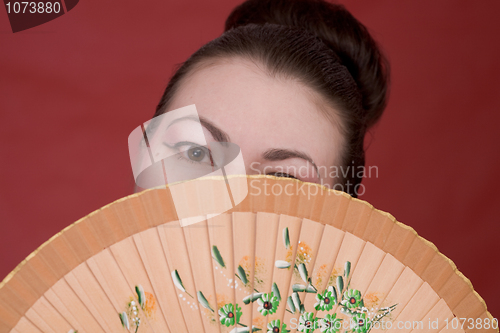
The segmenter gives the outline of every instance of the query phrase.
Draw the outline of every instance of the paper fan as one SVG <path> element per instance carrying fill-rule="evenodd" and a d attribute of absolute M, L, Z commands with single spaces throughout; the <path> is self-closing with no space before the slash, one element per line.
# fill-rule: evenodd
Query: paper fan
<path fill-rule="evenodd" d="M 183 227 L 178 219 L 170 187 L 154 189 L 129 196 L 104 207 L 71 225 L 45 243 L 17 267 L 0 286 L 0 332 L 76 332 L 80 333 L 119 332 L 300 332 L 379 332 L 392 329 L 401 332 L 498 332 L 498 322 L 487 312 L 485 303 L 451 261 L 437 251 L 434 245 L 418 236 L 413 229 L 398 222 L 390 215 L 377 210 L 365 202 L 323 187 L 294 180 L 265 176 L 231 177 L 232 184 L 248 185 L 249 193 L 239 205 L 221 214 L 217 213 L 217 194 L 209 189 L 218 189 L 224 180 L 212 178 L 195 180 L 176 185 L 193 211 L 197 211 L 197 202 L 210 200 L 215 210 L 199 222 Z"/>

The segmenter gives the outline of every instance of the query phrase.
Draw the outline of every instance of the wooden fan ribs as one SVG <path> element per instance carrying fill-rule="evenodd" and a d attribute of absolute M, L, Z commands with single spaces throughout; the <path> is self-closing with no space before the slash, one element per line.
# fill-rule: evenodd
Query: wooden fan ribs
<path fill-rule="evenodd" d="M 342 194 L 291 180 L 281 180 L 271 177 L 247 177 L 264 194 L 266 181 L 268 195 L 250 195 L 240 204 L 226 213 L 200 218 L 201 222 L 185 227 L 180 226 L 169 189 L 149 190 L 115 202 L 82 219 L 54 237 L 33 254 L 0 285 L 0 332 L 90 332 L 189 332 L 234 333 L 255 327 L 265 332 L 274 324 L 296 333 L 299 321 L 305 318 L 324 323 L 327 313 L 346 323 L 353 315 L 344 312 L 359 311 L 364 304 L 373 316 L 389 309 L 382 322 L 422 323 L 423 327 L 402 327 L 397 332 L 485 332 L 476 326 L 453 329 L 449 324 L 455 317 L 491 320 L 483 301 L 451 261 L 438 252 L 435 246 L 419 237 L 412 229 L 396 222 L 391 215 L 376 210 L 370 205 Z M 204 201 L 196 194 L 199 186 L 218 194 L 216 178 L 187 183 L 178 193 L 195 193 L 192 203 Z M 275 195 L 268 190 L 273 184 L 286 185 L 293 195 Z M 330 307 L 320 302 L 334 286 L 338 301 Z M 214 195 L 210 202 L 213 213 L 218 211 L 218 201 Z M 232 182 L 240 187 L 241 179 L 233 178 Z M 383 332 L 382 328 L 372 327 L 371 332 Z M 198 214 L 207 210 L 200 204 Z M 347 300 L 351 301 L 356 307 L 347 307 Z M 317 195 L 307 193 L 312 189 Z"/>
<path fill-rule="evenodd" d="M 256 214 L 250 213 L 235 212 L 232 214 L 233 244 L 237 244 L 233 249 L 234 253 L 235 281 L 235 302 L 234 306 L 238 305 L 241 309 L 241 317 L 239 321 L 235 321 L 235 328 L 242 327 L 239 323 L 251 328 L 252 326 L 252 304 L 243 304 L 242 300 L 249 295 L 254 294 L 254 266 L 255 260 Z M 237 316 L 236 311 L 233 315 Z"/>
<path fill-rule="evenodd" d="M 313 285 L 319 290 L 325 290 L 334 270 L 334 264 L 343 240 L 345 233 L 342 231 L 329 225 L 325 225 L 322 235 L 321 241 L 314 264 L 314 268 L 312 269 L 310 274 L 312 278 Z M 316 298 L 314 294 L 305 293 L 304 306 L 307 308 L 313 308 L 316 302 Z"/>
<path fill-rule="evenodd" d="M 275 250 L 280 244 L 279 215 L 268 213 L 258 212 L 256 218 L 256 231 L 254 277 L 254 291 L 270 295 L 273 286 L 274 276 L 273 276 L 275 264 Z M 252 312 L 253 316 L 252 323 L 260 323 L 260 327 L 267 327 L 269 317 L 276 313 L 276 309 L 272 308 L 268 310 L 272 313 L 268 316 L 264 316 L 259 312 L 259 308 L 263 310 L 263 306 L 258 301 L 253 303 L 253 307 Z M 281 290 L 279 295 L 272 295 L 281 297 Z"/>
<path fill-rule="evenodd" d="M 196 224 L 187 226 L 182 229 L 183 230 L 191 265 L 191 271 L 193 275 L 197 295 L 192 295 L 197 298 L 199 308 L 202 313 L 202 318 L 208 318 L 210 321 L 204 320 L 205 332 L 220 332 L 218 311 L 217 306 L 217 299 L 213 274 L 212 259 L 207 224 L 207 220 Z"/>
<path fill-rule="evenodd" d="M 159 310 L 167 322 L 170 332 L 176 332 L 187 331 L 184 316 L 179 305 L 179 301 L 177 297 L 168 297 L 168 295 L 177 295 L 174 284 L 171 279 L 171 273 L 167 265 L 157 228 L 151 228 L 134 236 L 134 241 L 149 278 L 153 287 L 154 294 L 158 302 Z"/>
<path fill-rule="evenodd" d="M 292 285 L 301 285 L 306 287 L 314 285 L 312 279 L 315 273 L 313 269 L 317 256 L 325 226 L 307 219 L 303 219 L 299 237 L 299 241 L 296 245 L 298 254 L 296 254 L 295 265 L 300 264 L 302 261 L 305 268 L 306 269 L 302 271 L 307 273 L 307 277 L 303 276 L 296 267 L 292 276 Z M 291 323 L 293 318 L 295 318 L 295 322 L 298 322 L 300 311 L 297 311 L 294 315 L 289 312 L 285 312 L 284 323 Z M 309 294 L 313 296 L 312 294 L 305 292 L 299 293 L 299 298 L 305 309 L 307 309 L 305 301 Z M 293 287 L 288 291 L 289 295 L 293 293 Z M 328 242 L 330 240 L 324 240 Z"/>
<path fill-rule="evenodd" d="M 158 228 L 162 245 L 172 280 L 176 286 L 175 290 L 175 294 L 169 296 L 178 300 L 185 318 L 187 327 L 189 331 L 198 332 L 204 331 L 204 320 L 200 314 L 200 308 L 196 299 L 196 289 L 193 276 L 191 270 L 191 265 L 190 261 L 184 240 L 184 234 L 179 222 L 172 222 L 162 227 Z M 172 300 L 171 305 L 174 306 L 174 301 Z M 176 281 L 177 276 L 180 280 Z"/>
<path fill-rule="evenodd" d="M 233 256 L 233 239 L 232 214 L 222 214 L 207 220 L 210 243 L 210 247 L 212 254 L 212 264 L 215 269 L 211 270 L 215 284 L 216 296 L 216 302 L 214 305 L 214 310 L 217 311 L 216 316 L 219 316 L 219 312 L 220 308 L 227 304 L 235 304 L 235 284 L 236 280 L 235 271 L 235 264 Z M 220 328 L 221 332 L 228 332 L 234 328 L 234 325 L 225 326 L 221 324 Z"/>

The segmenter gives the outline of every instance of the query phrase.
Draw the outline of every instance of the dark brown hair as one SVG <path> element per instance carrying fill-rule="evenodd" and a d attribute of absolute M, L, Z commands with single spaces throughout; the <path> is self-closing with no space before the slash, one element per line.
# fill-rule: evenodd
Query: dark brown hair
<path fill-rule="evenodd" d="M 389 69 L 388 62 L 365 27 L 358 21 L 341 5 L 328 3 L 322 0 L 248 0 L 234 9 L 226 21 L 224 33 L 201 48 L 182 64 L 171 79 L 157 107 L 155 117 L 166 112 L 169 103 L 185 77 L 198 66 L 209 60 L 236 57 L 248 58 L 263 64 L 269 75 L 297 79 L 318 93 L 332 107 L 340 112 L 341 127 L 346 143 L 342 153 L 343 159 L 342 167 L 349 167 L 347 175 L 338 181 L 349 194 L 356 196 L 356 190 L 362 179 L 361 172 L 365 164 L 365 156 L 363 143 L 366 132 L 380 117 L 386 105 L 388 87 Z"/>

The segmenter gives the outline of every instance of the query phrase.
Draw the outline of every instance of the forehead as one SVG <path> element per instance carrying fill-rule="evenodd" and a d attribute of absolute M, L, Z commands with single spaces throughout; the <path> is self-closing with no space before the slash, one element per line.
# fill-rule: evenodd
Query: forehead
<path fill-rule="evenodd" d="M 230 136 L 231 141 L 239 145 L 246 159 L 258 160 L 260 154 L 268 149 L 279 148 L 299 150 L 308 153 L 318 165 L 333 165 L 339 162 L 342 138 L 338 129 L 332 121 L 326 117 L 320 105 L 321 99 L 316 93 L 298 81 L 270 76 L 257 64 L 249 60 L 236 58 L 217 62 L 194 70 L 181 84 L 169 106 L 169 111 L 195 103 L 199 114 L 209 120 Z"/>

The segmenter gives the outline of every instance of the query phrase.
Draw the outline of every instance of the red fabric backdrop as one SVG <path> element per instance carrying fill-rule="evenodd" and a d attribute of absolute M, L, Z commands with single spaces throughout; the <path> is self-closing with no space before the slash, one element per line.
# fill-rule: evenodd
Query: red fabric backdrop
<path fill-rule="evenodd" d="M 127 137 L 131 130 L 151 117 L 175 64 L 182 62 L 199 47 L 221 33 L 225 17 L 239 1 L 170 0 L 164 1 L 82 1 L 72 11 L 51 22 L 20 33 L 12 34 L 5 11 L 0 8 L 0 185 L 0 278 L 6 275 L 27 255 L 54 234 L 71 223 L 102 206 L 131 193 L 132 183 L 128 156 Z M 453 260 L 485 299 L 493 316 L 500 316 L 499 219 L 498 211 L 500 176 L 499 141 L 500 41 L 499 0 L 469 1 L 352 1 L 344 2 L 355 16 L 367 25 L 386 50 L 392 65 L 392 91 L 389 105 L 381 121 L 368 138 L 367 164 L 378 167 L 378 176 L 365 180 L 366 195 L 362 196 L 377 208 L 390 212 L 399 220 L 411 226 Z"/>

